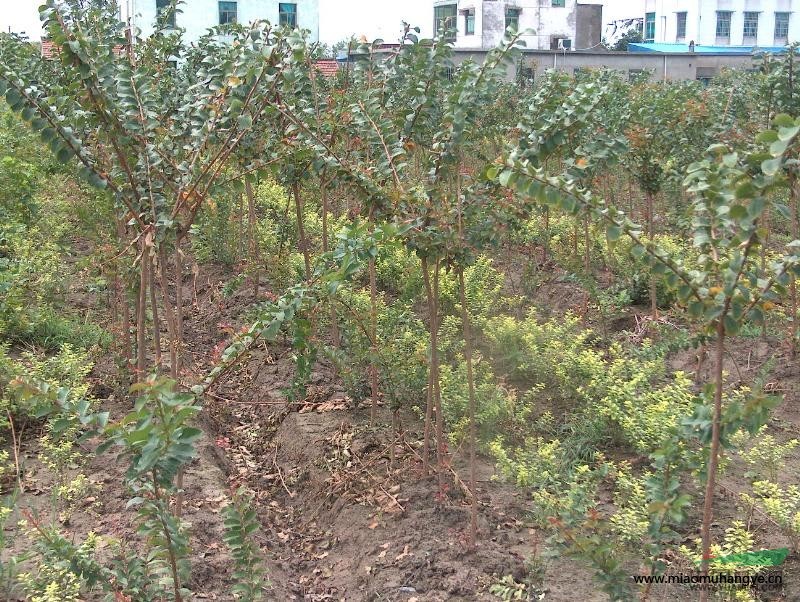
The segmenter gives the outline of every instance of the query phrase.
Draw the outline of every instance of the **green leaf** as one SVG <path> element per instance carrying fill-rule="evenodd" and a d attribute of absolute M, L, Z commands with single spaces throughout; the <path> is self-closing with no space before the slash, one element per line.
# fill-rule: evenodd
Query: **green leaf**
<path fill-rule="evenodd" d="M 516 178 L 514 176 L 514 171 L 506 169 L 499 175 L 498 180 L 501 185 L 506 187 L 511 185 Z"/>
<path fill-rule="evenodd" d="M 62 146 L 57 150 L 56 155 L 57 160 L 62 163 L 65 163 L 71 159 L 74 155 L 71 149 L 65 146 Z"/>
<path fill-rule="evenodd" d="M 765 206 L 765 202 L 764 198 L 759 196 L 752 199 L 747 208 L 747 212 L 750 217 L 754 219 L 760 217 L 763 212 Z"/>
<path fill-rule="evenodd" d="M 8 103 L 14 110 L 18 110 L 18 107 L 22 100 L 20 93 L 14 88 L 10 88 L 6 91 L 5 98 Z"/>
<path fill-rule="evenodd" d="M 788 147 L 790 141 L 786 140 L 779 139 L 771 144 L 769 150 L 772 155 L 776 157 L 783 155 Z"/>
<path fill-rule="evenodd" d="M 735 195 L 736 199 L 745 199 L 750 198 L 756 194 L 756 190 L 751 181 L 747 181 L 736 188 Z"/>
<path fill-rule="evenodd" d="M 735 205 L 730 208 L 729 214 L 731 218 L 738 221 L 743 219 L 747 217 L 748 211 L 744 206 L 740 205 Z"/>
<path fill-rule="evenodd" d="M 739 333 L 739 323 L 735 320 L 730 315 L 726 315 L 724 319 L 726 334 L 733 336 Z"/>
<path fill-rule="evenodd" d="M 48 143 L 55 139 L 57 135 L 56 130 L 50 127 L 46 127 L 41 131 L 40 136 L 42 140 L 46 143 Z"/>
<path fill-rule="evenodd" d="M 772 159 L 768 160 L 762 162 L 761 167 L 763 173 L 768 176 L 773 176 L 778 173 L 781 167 L 782 163 L 782 157 Z"/>
<path fill-rule="evenodd" d="M 607 227 L 606 232 L 607 240 L 610 242 L 616 242 L 621 236 L 623 232 L 623 228 L 618 225 L 612 225 Z"/>

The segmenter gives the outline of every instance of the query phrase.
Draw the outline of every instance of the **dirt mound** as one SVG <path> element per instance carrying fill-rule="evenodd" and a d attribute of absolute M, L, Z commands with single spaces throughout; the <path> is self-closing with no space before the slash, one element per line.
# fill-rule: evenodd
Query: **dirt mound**
<path fill-rule="evenodd" d="M 329 385 L 312 386 L 303 402 L 291 403 L 281 396 L 273 379 L 265 379 L 263 365 L 259 365 L 259 352 L 222 386 L 218 398 L 235 394 L 231 389 L 245 383 L 263 393 L 239 392 L 239 399 L 261 400 L 233 406 L 212 398 L 206 407 L 230 462 L 230 481 L 244 482 L 258 492 L 259 512 L 275 595 L 283 599 L 326 600 L 460 600 L 491 599 L 487 588 L 507 574 L 523 581 L 526 575 L 526 560 L 535 554 L 543 536 L 527 524 L 525 494 L 494 479 L 492 464 L 481 460 L 478 492 L 480 543 L 474 552 L 467 551 L 468 496 L 458 476 L 467 470 L 458 452 L 452 456 L 443 492 L 434 477 L 423 475 L 418 421 L 412 416 L 402 416 L 404 428 L 392 446 L 390 410 L 381 406 L 374 425 L 370 423 L 368 408 L 355 408 L 341 390 Z M 552 600 L 599 599 L 588 573 L 561 559 L 544 576 L 543 588 Z M 283 359 L 269 373 L 280 379 Z M 321 365 L 319 382 L 332 382 Z M 272 358 L 283 358 L 281 352 L 269 351 Z"/>

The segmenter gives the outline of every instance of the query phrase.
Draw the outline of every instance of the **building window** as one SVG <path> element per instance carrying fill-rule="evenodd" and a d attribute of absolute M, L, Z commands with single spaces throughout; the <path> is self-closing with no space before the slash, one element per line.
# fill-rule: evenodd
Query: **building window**
<path fill-rule="evenodd" d="M 447 4 L 434 7 L 434 29 L 437 34 L 440 30 L 444 30 L 443 39 L 454 42 L 456 34 L 457 4 Z"/>
<path fill-rule="evenodd" d="M 505 11 L 505 25 L 506 29 L 510 28 L 514 31 L 519 31 L 519 17 L 522 9 L 509 7 Z"/>
<path fill-rule="evenodd" d="M 279 25 L 283 26 L 287 26 L 293 29 L 297 27 L 297 3 L 279 3 Z"/>
<path fill-rule="evenodd" d="M 565 7 L 565 0 L 552 0 L 552 2 L 551 6 L 554 7 Z"/>
<path fill-rule="evenodd" d="M 731 27 L 731 19 L 732 11 L 716 11 L 717 18 L 716 25 L 716 38 L 724 40 L 729 43 Z"/>
<path fill-rule="evenodd" d="M 475 13 L 474 9 L 467 9 L 464 14 L 465 22 L 465 26 L 464 30 L 466 35 L 475 35 Z"/>
<path fill-rule="evenodd" d="M 237 3 L 234 1 L 218 1 L 219 15 L 219 24 L 221 25 L 233 23 L 237 23 Z"/>
<path fill-rule="evenodd" d="M 655 12 L 649 12 L 645 14 L 644 37 L 645 42 L 653 42 L 655 38 Z"/>
<path fill-rule="evenodd" d="M 524 66 L 520 66 L 518 71 L 517 78 L 517 83 L 522 87 L 527 87 L 533 84 L 535 80 L 535 71 L 533 67 Z"/>
<path fill-rule="evenodd" d="M 156 0 L 156 12 L 157 18 L 161 18 L 166 13 L 164 24 L 168 27 L 175 28 L 176 24 L 175 17 L 175 10 L 171 10 L 171 0 Z"/>
<path fill-rule="evenodd" d="M 744 14 L 743 36 L 745 41 L 753 41 L 757 38 L 759 13 L 757 12 L 746 11 Z"/>
<path fill-rule="evenodd" d="M 776 45 L 783 45 L 788 42 L 789 22 L 790 16 L 790 12 L 775 12 L 775 23 L 774 36 Z"/>
<path fill-rule="evenodd" d="M 680 40 L 685 39 L 686 35 L 687 12 L 683 11 L 684 12 L 676 12 L 676 39 Z"/>

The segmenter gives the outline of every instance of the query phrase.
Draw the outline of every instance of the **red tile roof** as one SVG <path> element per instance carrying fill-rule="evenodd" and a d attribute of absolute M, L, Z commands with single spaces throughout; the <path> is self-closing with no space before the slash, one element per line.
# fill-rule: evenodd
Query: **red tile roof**
<path fill-rule="evenodd" d="M 41 45 L 41 57 L 48 60 L 57 58 L 60 52 L 59 47 L 53 42 L 49 40 L 42 40 Z M 122 56 L 125 52 L 125 46 L 121 45 L 114 46 L 114 52 L 117 57 Z"/>
<path fill-rule="evenodd" d="M 52 41 L 46 40 L 41 41 L 41 56 L 45 59 L 53 59 L 57 57 L 58 53 L 58 49 Z"/>
<path fill-rule="evenodd" d="M 333 77 L 337 74 L 338 70 L 338 62 L 335 60 L 325 59 L 314 61 L 314 65 L 316 69 L 322 76 L 327 77 Z"/>

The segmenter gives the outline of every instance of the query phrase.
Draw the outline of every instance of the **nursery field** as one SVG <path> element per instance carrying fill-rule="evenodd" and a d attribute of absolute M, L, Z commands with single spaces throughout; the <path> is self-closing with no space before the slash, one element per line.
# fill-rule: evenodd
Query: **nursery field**
<path fill-rule="evenodd" d="M 758 57 L 758 70 L 724 72 L 710 83 L 630 81 L 614 71 L 551 72 L 537 80 L 505 81 L 509 64 L 523 65 L 517 36 L 512 30 L 482 64 L 453 65 L 450 45 L 407 28 L 397 49 L 363 43 L 334 78 L 315 69 L 319 51 L 303 34 L 262 23 L 223 26 L 190 46 L 168 25 L 143 40 L 104 3 L 48 0 L 40 10 L 56 52 L 47 60 L 27 39 L 0 34 L 0 600 L 40 602 L 238 600 L 376 601 L 516 600 L 800 600 L 800 342 L 797 279 L 800 275 L 800 64 L 796 50 Z"/>

